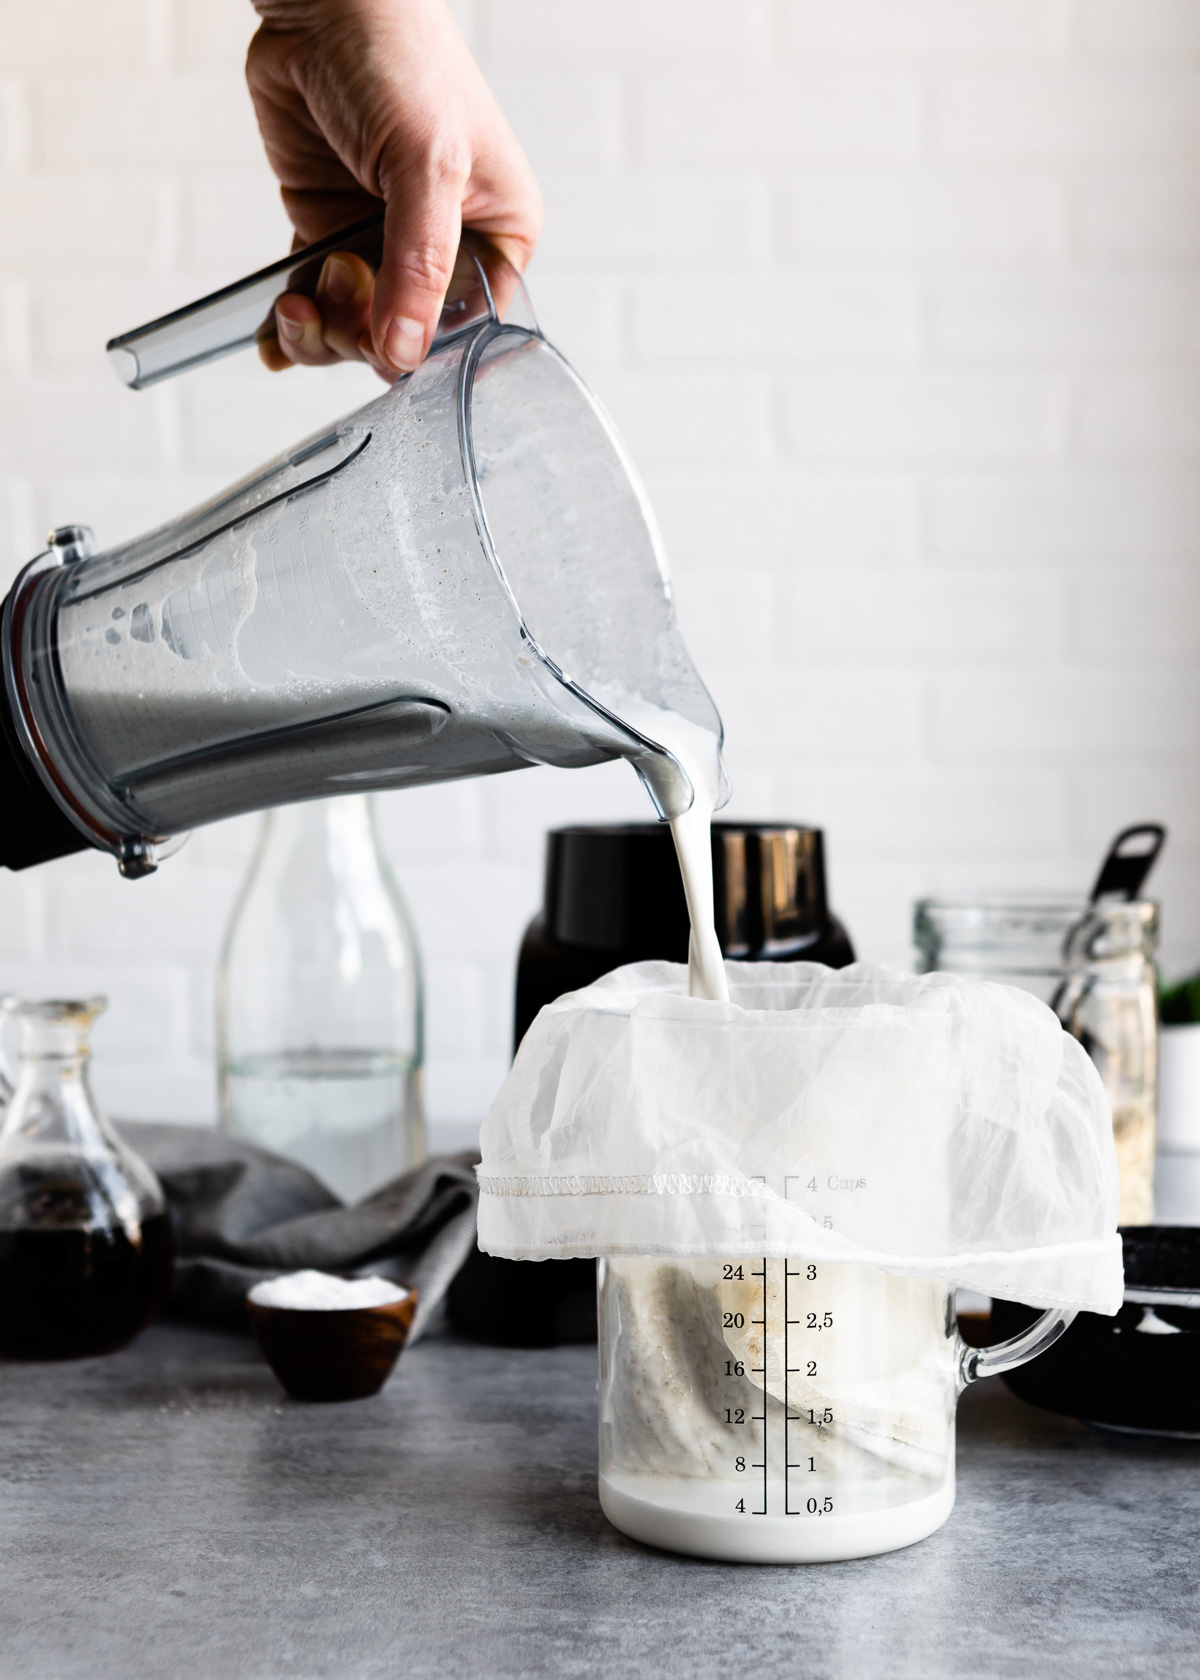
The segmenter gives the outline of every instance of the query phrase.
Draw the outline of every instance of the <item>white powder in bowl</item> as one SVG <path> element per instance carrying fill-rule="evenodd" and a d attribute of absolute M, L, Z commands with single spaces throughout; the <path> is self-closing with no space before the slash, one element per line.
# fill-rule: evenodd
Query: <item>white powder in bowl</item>
<path fill-rule="evenodd" d="M 409 1294 L 408 1290 L 383 1278 L 373 1277 L 346 1279 L 313 1270 L 306 1270 L 258 1283 L 249 1293 L 248 1299 L 257 1305 L 307 1311 L 329 1311 L 368 1308 L 401 1301 Z"/>

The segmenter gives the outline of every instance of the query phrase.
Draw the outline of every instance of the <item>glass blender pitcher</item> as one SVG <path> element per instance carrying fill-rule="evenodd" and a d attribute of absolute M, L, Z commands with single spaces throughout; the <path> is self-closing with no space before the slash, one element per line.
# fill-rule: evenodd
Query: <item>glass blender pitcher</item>
<path fill-rule="evenodd" d="M 99 554 L 84 526 L 63 529 L 16 580 L 4 611 L 3 650 L 12 770 L 76 840 L 112 852 L 125 875 L 145 874 L 189 828 L 251 809 L 547 764 L 578 767 L 625 756 L 641 773 L 661 816 L 680 816 L 693 803 L 690 779 L 654 735 L 654 720 L 673 713 L 710 735 L 715 762 L 721 723 L 679 636 L 663 551 L 647 501 L 612 425 L 569 365 L 539 332 L 516 272 L 483 241 L 466 234 L 431 355 L 384 394 L 168 526 Z M 376 221 L 333 239 L 109 346 L 121 376 L 138 387 L 253 342 L 276 294 L 310 284 L 324 252 L 379 240 Z"/>
<path fill-rule="evenodd" d="M 88 1033 L 106 1000 L 26 1002 L 10 997 L 0 1000 L 4 1016 L 18 1023 L 21 1056 L 12 1078 L 0 1073 L 4 1104 L 0 1129 L 0 1355 L 27 1358 L 73 1358 L 105 1353 L 124 1345 L 146 1325 L 165 1293 L 171 1274 L 172 1244 L 164 1195 L 155 1175 L 118 1136 L 94 1105 L 87 1078 Z"/>

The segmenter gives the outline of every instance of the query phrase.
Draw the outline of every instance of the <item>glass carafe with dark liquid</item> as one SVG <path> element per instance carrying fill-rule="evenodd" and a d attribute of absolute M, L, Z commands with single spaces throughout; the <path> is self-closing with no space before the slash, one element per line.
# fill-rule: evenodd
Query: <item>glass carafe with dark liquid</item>
<path fill-rule="evenodd" d="M 124 1345 L 145 1326 L 165 1293 L 171 1272 L 172 1248 L 164 1195 L 155 1175 L 119 1137 L 96 1108 L 87 1080 L 88 1033 L 106 1000 L 25 1002 L 8 996 L 0 1005 L 20 1030 L 20 1059 L 13 1078 L 4 1080 L 6 1102 L 0 1132 L 0 1355 L 22 1358 L 67 1358 L 102 1354 Z"/>

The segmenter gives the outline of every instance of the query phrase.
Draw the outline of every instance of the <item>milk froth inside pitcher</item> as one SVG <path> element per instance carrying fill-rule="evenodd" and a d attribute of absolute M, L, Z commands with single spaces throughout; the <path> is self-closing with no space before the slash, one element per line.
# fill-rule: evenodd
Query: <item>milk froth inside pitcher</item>
<path fill-rule="evenodd" d="M 319 797 L 485 774 L 536 764 L 582 766 L 624 756 L 637 766 L 662 816 L 677 818 L 693 804 L 693 781 L 655 727 L 660 722 L 705 741 L 715 789 L 721 722 L 679 636 L 663 550 L 644 494 L 614 428 L 570 366 L 539 332 L 511 269 L 507 288 L 515 307 L 500 319 L 495 252 L 489 266 L 466 239 L 439 335 L 425 364 L 381 396 L 168 526 L 99 554 L 80 527 L 29 565 L 13 587 L 3 620 L 6 693 L 18 750 L 83 841 L 114 853 L 126 874 L 152 869 L 167 837 L 247 810 Z M 148 382 L 237 345 L 177 343 L 195 327 L 187 311 L 120 341 L 133 383 Z M 231 308 L 223 293 L 191 313 Z M 246 335 L 242 317 L 222 330 Z"/>

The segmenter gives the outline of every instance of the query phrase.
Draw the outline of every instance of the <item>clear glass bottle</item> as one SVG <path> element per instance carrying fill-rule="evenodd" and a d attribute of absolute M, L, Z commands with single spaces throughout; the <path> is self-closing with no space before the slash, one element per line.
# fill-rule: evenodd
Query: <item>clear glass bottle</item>
<path fill-rule="evenodd" d="M 258 846 L 226 931 L 218 975 L 217 1022 L 221 1124 L 227 1132 L 305 1165 L 345 1201 L 354 1202 L 423 1159 L 422 1068 L 422 988 L 419 955 L 410 915 L 379 847 L 370 795 L 352 796 L 273 810 L 265 815 Z"/>
<path fill-rule="evenodd" d="M 20 1058 L 11 1076 L 0 1074 L 4 1121 L 0 1129 L 0 1353 L 13 1358 L 68 1358 L 104 1354 L 125 1344 L 144 1327 L 164 1296 L 171 1274 L 172 1242 L 164 1195 L 155 1174 L 119 1137 L 96 1107 L 87 1081 L 88 1033 L 106 1000 L 26 1002 L 6 996 L 0 1007 L 20 1028 Z"/>
<path fill-rule="evenodd" d="M 1067 897 L 1008 899 L 997 896 L 956 900 L 926 899 L 916 906 L 915 941 L 921 954 L 921 972 L 940 969 L 1004 982 L 1029 990 L 1053 1007 L 1096 1064 L 1111 1102 L 1121 1179 L 1120 1224 L 1131 1225 L 1152 1223 L 1157 1067 L 1156 973 L 1154 959 L 1158 936 L 1158 906 L 1149 901 L 1087 903 Z"/>

